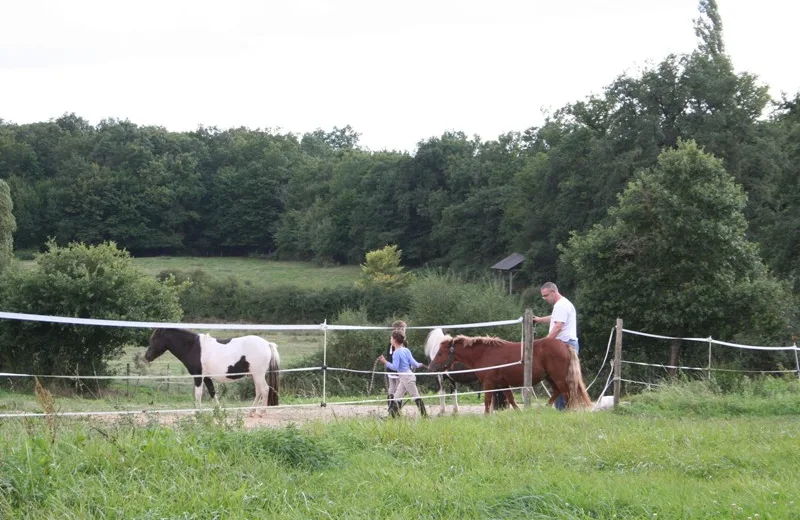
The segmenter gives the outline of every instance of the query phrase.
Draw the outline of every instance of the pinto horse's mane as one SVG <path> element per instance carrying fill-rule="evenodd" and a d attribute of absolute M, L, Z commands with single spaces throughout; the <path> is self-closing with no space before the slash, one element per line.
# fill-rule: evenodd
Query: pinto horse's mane
<path fill-rule="evenodd" d="M 441 342 L 445 340 L 452 340 L 452 336 L 448 334 L 445 334 L 441 328 L 435 328 L 430 331 L 426 337 L 425 350 L 426 355 L 432 360 L 436 355 L 439 349 Z"/>

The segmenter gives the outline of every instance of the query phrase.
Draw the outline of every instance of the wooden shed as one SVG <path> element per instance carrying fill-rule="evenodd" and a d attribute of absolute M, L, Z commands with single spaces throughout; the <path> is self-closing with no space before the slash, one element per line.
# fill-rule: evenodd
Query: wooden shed
<path fill-rule="evenodd" d="M 525 259 L 523 255 L 515 252 L 493 265 L 490 269 L 495 269 L 507 273 L 509 295 L 513 290 L 513 278 L 516 272 L 518 271 Z M 503 278 L 507 277 L 504 273 Z"/>

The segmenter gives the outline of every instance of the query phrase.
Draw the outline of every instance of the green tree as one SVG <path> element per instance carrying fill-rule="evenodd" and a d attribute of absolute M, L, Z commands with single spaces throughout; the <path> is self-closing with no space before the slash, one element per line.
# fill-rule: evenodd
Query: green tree
<path fill-rule="evenodd" d="M 762 247 L 764 257 L 775 272 L 793 280 L 795 293 L 800 292 L 800 92 L 791 99 L 784 99 L 772 120 L 765 123 L 760 129 L 759 143 L 749 156 L 752 170 L 760 172 L 761 182 L 756 183 L 748 193 L 757 205 L 750 213 L 754 237 L 758 239 Z"/>
<path fill-rule="evenodd" d="M 362 275 L 359 281 L 359 285 L 367 287 L 374 285 L 390 288 L 397 288 L 406 286 L 411 279 L 411 274 L 405 271 L 401 263 L 401 257 L 402 251 L 395 245 L 388 245 L 379 250 L 371 251 L 367 253 L 365 263 L 361 265 L 362 271 Z"/>
<path fill-rule="evenodd" d="M 90 246 L 74 243 L 62 248 L 50 241 L 46 252 L 38 255 L 34 269 L 11 269 L 0 281 L 0 307 L 7 311 L 55 316 L 135 321 L 179 321 L 182 315 L 179 300 L 179 287 L 169 281 L 162 283 L 134 267 L 129 254 L 112 243 Z M 149 332 L 137 328 L 77 325 L 28 321 L 5 320 L 0 325 L 0 365 L 5 370 L 55 375 L 62 374 L 108 374 L 108 362 L 118 357 L 128 343 L 145 343 Z"/>
<path fill-rule="evenodd" d="M 16 229 L 16 222 L 13 213 L 13 205 L 8 184 L 0 178 L 0 272 L 4 271 L 10 262 L 12 257 L 13 249 L 13 234 Z"/>
<path fill-rule="evenodd" d="M 642 171 L 625 189 L 617 205 L 609 210 L 609 223 L 596 225 L 585 233 L 572 235 L 567 246 L 562 248 L 564 265 L 574 270 L 577 286 L 576 300 L 579 304 L 583 332 L 593 338 L 587 344 L 598 344 L 618 316 L 624 318 L 627 327 L 678 337 L 706 337 L 750 339 L 762 344 L 767 341 L 787 342 L 787 320 L 790 297 L 786 288 L 769 275 L 758 254 L 756 245 L 746 238 L 747 223 L 743 214 L 747 197 L 719 160 L 705 153 L 692 141 L 678 143 L 677 149 L 662 152 L 656 167 Z M 671 364 L 677 364 L 681 343 L 673 342 L 671 350 Z"/>

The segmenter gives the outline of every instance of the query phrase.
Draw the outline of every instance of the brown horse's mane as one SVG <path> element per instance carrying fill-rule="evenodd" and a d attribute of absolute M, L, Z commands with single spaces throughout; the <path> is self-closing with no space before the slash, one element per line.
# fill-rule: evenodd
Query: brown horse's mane
<path fill-rule="evenodd" d="M 475 346 L 475 344 L 479 344 L 482 346 L 493 348 L 494 347 L 502 347 L 507 345 L 511 342 L 498 337 L 479 336 L 473 337 L 458 335 L 453 339 L 454 343 L 460 343 L 465 348 L 469 348 Z"/>

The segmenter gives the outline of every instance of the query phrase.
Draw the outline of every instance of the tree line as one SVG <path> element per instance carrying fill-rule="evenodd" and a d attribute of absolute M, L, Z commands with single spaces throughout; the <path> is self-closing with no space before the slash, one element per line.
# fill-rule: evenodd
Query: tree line
<path fill-rule="evenodd" d="M 775 99 L 752 72 L 736 72 L 725 50 L 721 21 L 714 0 L 702 0 L 696 24 L 697 48 L 689 54 L 670 55 L 636 73 L 621 73 L 600 93 L 550 112 L 542 125 L 484 140 L 455 131 L 420 141 L 414 153 L 362 149 L 357 132 L 349 126 L 296 135 L 267 129 L 201 127 L 190 133 L 110 119 L 93 126 L 74 113 L 47 122 L 19 125 L 0 120 L 0 178 L 7 183 L 14 210 L 14 249 L 42 249 L 50 236 L 59 244 L 115 242 L 135 255 L 180 254 L 267 254 L 280 259 L 312 260 L 322 263 L 361 263 L 366 253 L 396 243 L 407 267 L 442 266 L 465 270 L 482 270 L 515 250 L 526 257 L 518 288 L 551 280 L 593 301 L 591 309 L 617 312 L 622 305 L 642 305 L 686 285 L 720 283 L 743 290 L 745 281 L 792 298 L 798 293 L 800 178 L 800 93 Z M 699 300 L 674 299 L 668 307 L 694 309 L 666 324 L 654 309 L 647 322 L 681 332 L 723 322 L 714 306 L 738 303 L 731 292 L 682 292 Z M 607 302 L 613 279 L 648 301 Z M 782 334 L 788 325 L 787 308 L 780 308 Z M 680 232 L 664 232 L 671 221 Z"/>

